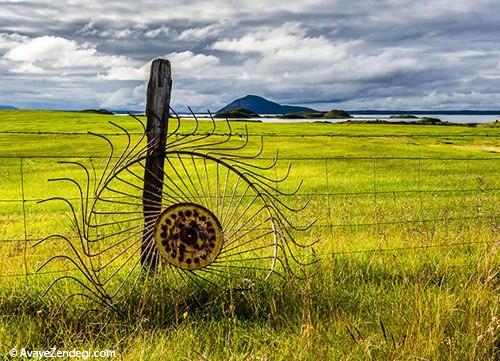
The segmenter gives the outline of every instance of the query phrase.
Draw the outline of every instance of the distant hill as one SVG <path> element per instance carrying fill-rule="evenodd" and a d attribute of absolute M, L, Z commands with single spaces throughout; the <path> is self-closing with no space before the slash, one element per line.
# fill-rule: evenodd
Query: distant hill
<path fill-rule="evenodd" d="M 215 116 L 215 117 L 220 118 L 244 118 L 242 119 L 251 118 L 258 118 L 259 116 L 258 114 L 243 108 L 239 108 L 235 109 L 230 109 L 222 112 L 218 112 Z"/>
<path fill-rule="evenodd" d="M 107 110 L 107 109 L 102 108 L 100 109 L 89 109 L 81 110 L 80 112 L 86 113 L 90 113 L 106 115 L 114 115 L 114 113 Z"/>
<path fill-rule="evenodd" d="M 297 106 L 283 105 L 270 101 L 262 97 L 254 95 L 248 95 L 246 96 L 235 100 L 221 109 L 216 112 L 218 113 L 222 113 L 229 110 L 242 108 L 258 114 L 276 114 L 297 113 L 316 112 L 316 110 L 310 108 Z"/>
<path fill-rule="evenodd" d="M 3 110 L 18 110 L 18 108 L 13 106 L 1 105 L 0 104 L 0 109 Z"/>

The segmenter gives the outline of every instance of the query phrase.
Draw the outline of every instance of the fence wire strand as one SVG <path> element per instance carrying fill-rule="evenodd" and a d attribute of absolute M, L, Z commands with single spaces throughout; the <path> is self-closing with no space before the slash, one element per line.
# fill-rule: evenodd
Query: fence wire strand
<path fill-rule="evenodd" d="M 453 247 L 482 244 L 487 245 L 499 244 L 497 240 L 454 242 L 385 248 L 381 247 L 382 242 L 387 240 L 387 232 L 383 231 L 383 226 L 395 225 L 414 224 L 424 225 L 435 222 L 454 222 L 488 220 L 496 222 L 499 216 L 494 210 L 493 214 L 473 216 L 429 218 L 425 218 L 423 195 L 428 194 L 459 193 L 464 201 L 467 193 L 478 194 L 477 197 L 483 197 L 487 193 L 496 195 L 498 189 L 494 187 L 480 188 L 442 189 L 424 189 L 423 162 L 428 161 L 464 161 L 467 169 L 471 169 L 471 162 L 478 161 L 497 162 L 500 158 L 492 155 L 491 157 L 452 157 L 364 156 L 355 157 L 335 156 L 312 157 L 306 156 L 286 156 L 279 159 L 291 161 L 317 161 L 320 168 L 323 163 L 326 192 L 303 192 L 293 196 L 319 198 L 326 196 L 327 224 L 315 224 L 310 229 L 329 229 L 329 239 L 334 243 L 335 229 L 350 227 L 356 228 L 363 227 L 375 227 L 374 233 L 379 239 L 376 248 L 347 251 L 334 251 L 315 254 L 320 258 L 342 255 L 371 253 L 400 252 L 430 248 Z M 45 159 L 50 160 L 73 159 L 85 159 L 91 161 L 97 159 L 108 159 L 108 156 L 70 155 L 58 155 L 30 154 L 26 155 L 6 154 L 0 154 L 0 159 L 10 159 L 19 161 L 20 188 L 21 198 L 10 198 L 0 199 L 0 204 L 17 203 L 22 203 L 22 214 L 21 214 L 23 238 L 10 238 L 0 239 L 0 244 L 16 243 L 23 244 L 23 252 L 18 256 L 22 259 L 24 272 L 0 274 L 0 278 L 24 277 L 27 289 L 29 285 L 29 277 L 36 275 L 42 275 L 75 271 L 76 269 L 67 268 L 53 271 L 31 272 L 28 266 L 28 258 L 37 258 L 37 254 L 28 254 L 32 244 L 39 241 L 43 238 L 30 235 L 28 228 L 28 212 L 26 207 L 27 203 L 40 201 L 45 198 L 27 197 L 26 192 L 26 176 L 25 161 L 29 159 Z M 328 164 L 333 161 L 342 162 L 371 162 L 372 177 L 372 189 L 361 191 L 334 192 L 331 183 L 331 170 Z M 379 178 L 377 173 L 380 169 L 380 164 L 385 161 L 416 161 L 417 179 L 416 189 L 384 190 L 377 188 Z M 374 222 L 362 222 L 334 223 L 334 212 L 331 197 L 353 197 L 366 196 L 372 197 L 374 210 L 373 216 Z M 396 195 L 406 194 L 416 194 L 419 210 L 418 218 L 413 219 L 381 220 L 380 207 L 381 195 L 392 195 L 395 207 L 399 199 Z M 253 133 L 252 136 L 279 137 L 416 137 L 499 137 L 500 135 L 490 134 L 392 134 L 388 135 L 378 134 L 285 134 Z M 88 133 L 78 132 L 31 132 L 1 131 L 0 135 L 39 135 L 62 136 L 88 136 Z M 122 133 L 109 133 L 105 136 L 122 136 Z M 76 197 L 68 197 L 68 201 L 76 201 L 81 199 Z M 262 157 L 263 160 L 274 160 L 274 157 Z M 123 199 L 128 197 L 116 196 L 109 198 Z M 226 136 L 229 134 L 221 133 L 216 135 Z M 143 133 L 129 133 L 138 135 Z M 426 226 L 426 233 L 430 228 Z M 232 134 L 236 136 L 241 134 Z"/>

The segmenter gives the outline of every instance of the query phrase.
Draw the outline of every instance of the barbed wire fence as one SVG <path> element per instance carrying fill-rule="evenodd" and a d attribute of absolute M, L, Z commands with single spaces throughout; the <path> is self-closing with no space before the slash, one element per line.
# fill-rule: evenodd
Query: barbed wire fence
<path fill-rule="evenodd" d="M 324 203 L 322 207 L 326 214 L 326 222 L 314 224 L 311 229 L 320 231 L 330 241 L 336 238 L 336 230 L 342 228 L 374 228 L 374 233 L 381 233 L 381 227 L 395 225 L 436 224 L 440 222 L 481 221 L 491 222 L 491 238 L 483 240 L 466 240 L 458 242 L 443 242 L 439 243 L 385 247 L 380 246 L 361 249 L 320 252 L 315 255 L 320 258 L 351 254 L 401 252 L 431 248 L 456 247 L 480 244 L 494 244 L 499 242 L 497 235 L 499 214 L 496 183 L 488 187 L 468 187 L 423 189 L 422 170 L 426 162 L 440 161 L 446 163 L 450 170 L 459 162 L 464 162 L 467 166 L 474 162 L 487 162 L 496 174 L 491 174 L 492 179 L 498 178 L 500 171 L 500 157 L 436 157 L 424 156 L 420 157 L 400 156 L 361 156 L 357 157 L 343 156 L 312 157 L 308 156 L 295 157 L 280 156 L 281 160 L 299 162 L 314 163 L 322 177 L 323 191 L 307 191 L 294 195 L 294 197 L 307 197 Z M 43 239 L 46 235 L 30 233 L 27 206 L 42 201 L 43 197 L 27 197 L 26 177 L 30 174 L 26 168 L 26 161 L 86 159 L 90 161 L 109 158 L 101 155 L 85 156 L 77 154 L 58 155 L 38 154 L 2 154 L 0 160 L 18 163 L 18 174 L 3 174 L 8 182 L 12 177 L 12 184 L 18 178 L 19 197 L 0 197 L 0 208 L 4 208 L 7 204 L 20 206 L 20 219 L 16 220 L 18 228 L 23 229 L 18 237 L 0 237 L 0 247 L 5 255 L 5 250 L 15 250 L 16 256 L 9 254 L 10 258 L 18 258 L 20 267 L 15 267 L 15 271 L 1 267 L 0 278 L 22 278 L 28 288 L 31 276 L 58 273 L 66 273 L 75 270 L 70 268 L 38 272 L 29 266 L 28 258 L 38 256 L 29 252 L 33 244 Z M 484 214 L 483 210 L 462 216 L 453 216 L 432 218 L 425 216 L 424 195 L 455 194 L 461 195 L 472 194 L 488 195 L 493 198 L 491 212 Z M 378 189 L 380 166 L 387 162 L 414 162 L 419 179 L 413 180 L 416 187 L 401 189 Z M 371 177 L 371 188 L 360 191 L 336 191 L 332 179 L 336 162 L 362 162 L 367 177 Z M 336 222 L 333 215 L 336 211 L 334 199 L 344 197 L 352 199 L 371 195 L 375 211 L 370 222 Z M 381 214 L 381 202 L 380 197 L 405 195 L 416 194 L 419 210 L 419 218 L 386 220 Z M 499 138 L 494 134 L 463 133 L 445 134 L 351 134 L 344 133 L 336 134 L 282 134 L 252 133 L 250 137 L 281 137 L 285 138 L 348 137 L 388 138 L 399 137 L 486 137 Z M 1 135 L 11 136 L 22 135 L 45 135 L 66 137 L 81 136 L 89 136 L 84 132 L 34 132 L 2 131 Z M 106 136 L 122 136 L 120 133 L 105 133 Z M 68 200 L 78 200 L 79 198 L 67 197 Z M 218 133 L 214 135 L 226 136 L 226 133 Z M 232 135 L 242 136 L 234 132 Z M 47 179 L 39 179 L 41 183 Z M 274 158 L 261 157 L 270 160 Z M 129 133 L 140 135 L 141 133 Z"/>

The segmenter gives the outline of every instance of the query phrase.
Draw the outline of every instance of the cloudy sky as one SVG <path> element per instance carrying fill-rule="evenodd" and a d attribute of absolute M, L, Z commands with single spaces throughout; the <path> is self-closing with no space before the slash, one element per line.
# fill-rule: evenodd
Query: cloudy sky
<path fill-rule="evenodd" d="M 172 61 L 174 84 L 172 104 L 182 111 L 189 104 L 196 109 L 215 109 L 245 94 L 258 94 L 281 103 L 306 105 L 320 109 L 500 109 L 500 23 L 498 0 L 388 0 L 384 1 L 344 0 L 303 0 L 299 1 L 239 0 L 102 1 L 86 0 L 47 1 L 0 0 L 0 104 L 29 108 L 72 109 L 95 107 L 138 109 L 144 108 L 145 84 L 151 59 L 165 56 Z"/>

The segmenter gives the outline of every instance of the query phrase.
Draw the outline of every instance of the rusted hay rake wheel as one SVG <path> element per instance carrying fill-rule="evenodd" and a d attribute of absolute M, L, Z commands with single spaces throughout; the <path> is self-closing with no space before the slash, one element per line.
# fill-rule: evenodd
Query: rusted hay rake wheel
<path fill-rule="evenodd" d="M 223 243 L 223 238 L 222 227 L 216 216 L 208 209 L 198 204 L 190 203 L 178 203 L 166 208 L 157 219 L 154 226 L 154 238 L 156 242 L 156 246 L 164 260 L 174 267 L 186 270 L 191 270 L 200 269 L 208 266 L 216 260 L 221 250 Z"/>
<path fill-rule="evenodd" d="M 181 120 L 177 116 L 174 130 L 168 133 L 162 172 L 147 167 L 148 145 L 144 135 L 134 143 L 124 127 L 112 123 L 123 132 L 126 144 L 117 155 L 115 140 L 99 135 L 110 147 L 110 156 L 98 173 L 95 164 L 69 163 L 82 169 L 86 175 L 86 182 L 80 182 L 67 178 L 58 180 L 74 184 L 80 192 L 80 201 L 72 202 L 63 198 L 51 199 L 65 202 L 70 206 L 76 237 L 72 239 L 59 235 L 49 236 L 46 240 L 57 238 L 66 245 L 64 253 L 49 258 L 39 269 L 45 268 L 54 263 L 68 263 L 77 271 L 55 279 L 48 289 L 64 280 L 75 281 L 77 288 L 65 296 L 69 298 L 79 294 L 112 307 L 140 292 L 149 292 L 144 288 L 153 281 L 173 288 L 180 279 L 201 287 L 221 287 L 246 288 L 274 274 L 283 274 L 291 271 L 294 263 L 300 263 L 294 255 L 295 250 L 306 246 L 295 241 L 293 235 L 296 230 L 307 229 L 294 226 L 290 220 L 290 215 L 299 213 L 305 206 L 295 209 L 287 206 L 283 200 L 297 192 L 300 186 L 290 193 L 281 192 L 276 186 L 288 179 L 290 167 L 281 178 L 277 177 L 277 156 L 272 161 L 260 159 L 262 147 L 254 154 L 249 154 L 247 147 L 249 143 L 248 131 L 241 137 L 233 137 L 230 123 L 226 122 L 228 129 L 223 135 L 216 134 L 216 122 L 212 119 L 211 132 L 198 135 L 199 122 L 193 113 L 195 127 L 192 131 L 180 134 Z M 148 171 L 157 179 L 152 188 L 143 187 Z"/>

